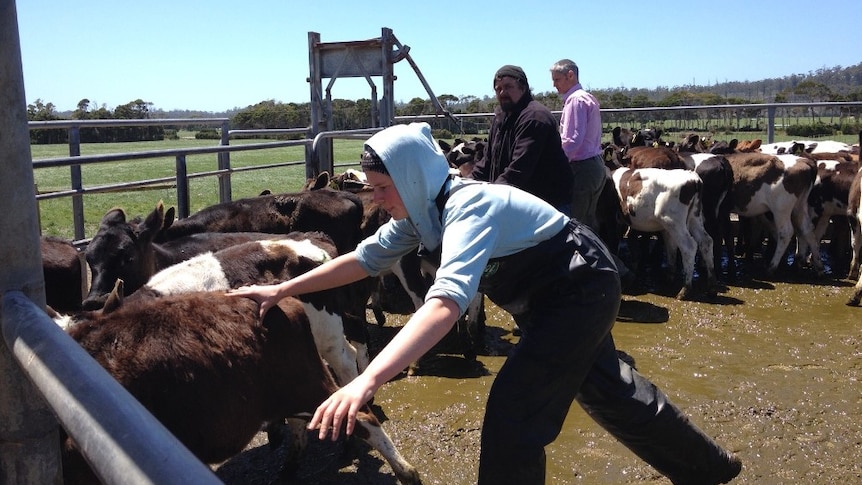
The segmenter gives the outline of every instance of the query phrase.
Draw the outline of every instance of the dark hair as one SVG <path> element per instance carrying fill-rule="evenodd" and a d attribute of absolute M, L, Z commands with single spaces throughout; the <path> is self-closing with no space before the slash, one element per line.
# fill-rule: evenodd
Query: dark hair
<path fill-rule="evenodd" d="M 389 175 L 389 173 L 381 158 L 371 148 L 366 145 L 364 150 L 360 157 L 361 161 L 360 163 L 363 171 L 371 171 L 387 175 Z"/>

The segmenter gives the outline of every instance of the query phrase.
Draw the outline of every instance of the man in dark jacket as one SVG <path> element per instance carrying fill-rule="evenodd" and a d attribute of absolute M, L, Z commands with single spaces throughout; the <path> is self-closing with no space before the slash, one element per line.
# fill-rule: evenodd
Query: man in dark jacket
<path fill-rule="evenodd" d="M 569 215 L 573 181 L 567 158 L 562 148 L 558 124 L 554 116 L 546 106 L 533 99 L 526 75 L 519 66 L 505 65 L 496 72 L 493 86 L 499 103 L 489 133 L 488 152 L 484 158 L 476 163 L 471 176 L 475 179 L 514 186 L 538 196 L 565 213 Z"/>

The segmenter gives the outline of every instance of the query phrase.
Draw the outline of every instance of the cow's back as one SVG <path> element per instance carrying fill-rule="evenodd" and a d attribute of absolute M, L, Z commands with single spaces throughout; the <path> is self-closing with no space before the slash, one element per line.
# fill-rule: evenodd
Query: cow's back
<path fill-rule="evenodd" d="M 250 299 L 228 297 L 219 292 L 187 294 L 127 302 L 116 311 L 72 327 L 68 332 L 100 364 L 201 460 L 210 463 L 221 461 L 241 451 L 265 422 L 279 419 L 292 414 L 311 411 L 337 387 L 316 351 L 307 318 L 298 299 L 288 298 L 267 313 L 262 323 L 258 319 L 258 305 Z"/>
<path fill-rule="evenodd" d="M 208 232 L 255 232 L 278 233 L 322 231 L 332 238 L 341 254 L 355 248 L 362 236 L 363 204 L 356 195 L 345 191 L 317 190 L 305 192 L 282 194 L 272 194 L 226 202 L 206 207 L 186 218 L 175 221 L 158 236 L 157 241 L 162 242 L 197 233 Z"/>

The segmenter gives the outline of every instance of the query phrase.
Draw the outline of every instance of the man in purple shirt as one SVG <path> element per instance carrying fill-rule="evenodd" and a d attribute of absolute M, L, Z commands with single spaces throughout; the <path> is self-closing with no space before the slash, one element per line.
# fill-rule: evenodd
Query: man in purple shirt
<path fill-rule="evenodd" d="M 607 173 L 604 163 L 601 157 L 602 151 L 601 143 L 602 127 L 599 102 L 593 95 L 584 90 L 579 81 L 578 67 L 572 60 L 562 59 L 551 67 L 551 75 L 554 86 L 563 97 L 564 103 L 560 123 L 560 131 L 563 150 L 567 156 L 574 178 L 571 212 L 572 217 L 598 231 L 598 222 L 596 218 L 597 201 L 602 190 Z"/>

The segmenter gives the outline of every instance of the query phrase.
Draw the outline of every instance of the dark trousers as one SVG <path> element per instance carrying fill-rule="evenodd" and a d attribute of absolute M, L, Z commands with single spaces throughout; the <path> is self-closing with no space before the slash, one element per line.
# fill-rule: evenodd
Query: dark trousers
<path fill-rule="evenodd" d="M 522 337 L 502 367 L 490 390 L 482 432 L 479 474 L 479 484 L 543 484 L 545 479 L 545 447 L 558 436 L 572 402 L 576 400 L 595 420 L 640 457 L 677 483 L 685 483 L 691 477 L 704 477 L 710 469 L 723 463 L 724 452 L 670 403 L 662 392 L 618 357 L 611 334 L 620 303 L 620 283 L 616 272 L 596 271 L 572 288 L 557 288 L 554 293 L 534 300 L 524 326 Z"/>

